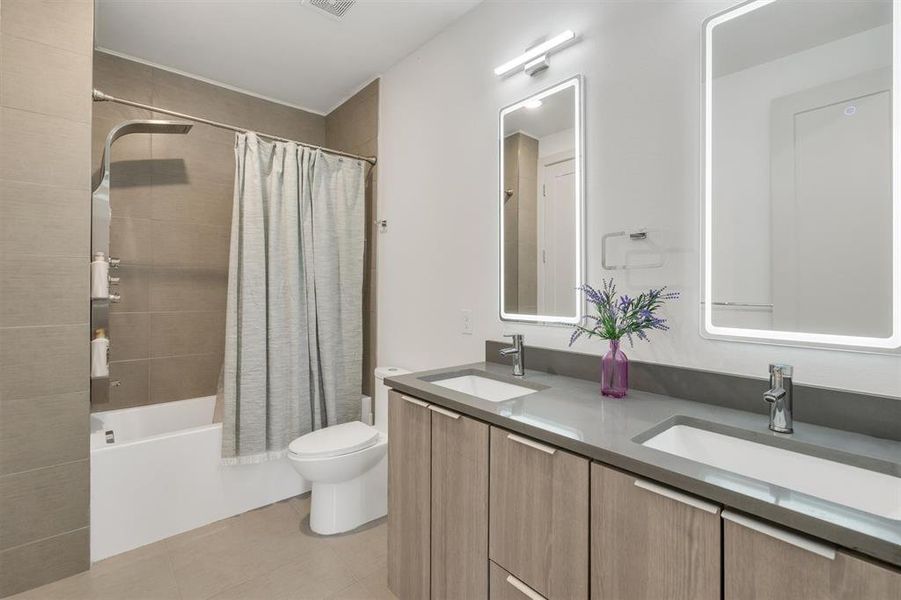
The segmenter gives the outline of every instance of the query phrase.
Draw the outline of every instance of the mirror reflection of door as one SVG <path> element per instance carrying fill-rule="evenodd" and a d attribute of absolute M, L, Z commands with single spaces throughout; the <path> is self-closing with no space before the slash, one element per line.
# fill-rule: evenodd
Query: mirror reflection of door
<path fill-rule="evenodd" d="M 507 319 L 560 320 L 578 318 L 578 307 L 576 289 L 579 284 L 580 256 L 578 247 L 580 220 L 578 135 L 576 130 L 577 90 L 571 83 L 549 93 L 544 92 L 502 111 L 502 191 L 502 316 Z"/>

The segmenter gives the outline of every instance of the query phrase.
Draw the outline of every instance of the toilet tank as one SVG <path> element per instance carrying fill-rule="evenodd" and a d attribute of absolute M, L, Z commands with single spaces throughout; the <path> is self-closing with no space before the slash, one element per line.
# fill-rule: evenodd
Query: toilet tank
<path fill-rule="evenodd" d="M 377 367 L 375 370 L 375 403 L 374 407 L 375 413 L 375 427 L 383 433 L 388 433 L 388 395 L 389 387 L 385 385 L 384 379 L 388 377 L 406 374 L 410 373 L 410 371 L 395 367 Z"/>

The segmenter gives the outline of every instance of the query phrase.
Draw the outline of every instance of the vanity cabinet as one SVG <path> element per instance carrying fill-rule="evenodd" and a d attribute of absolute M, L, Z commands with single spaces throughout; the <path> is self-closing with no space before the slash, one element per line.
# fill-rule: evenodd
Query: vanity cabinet
<path fill-rule="evenodd" d="M 426 403 L 391 390 L 389 394 L 388 421 L 390 440 L 388 447 L 389 484 L 388 489 L 388 588 L 402 600 L 413 600 L 429 598 L 430 588 L 430 522 L 431 500 L 430 480 L 431 468 L 431 414 Z"/>
<path fill-rule="evenodd" d="M 489 586 L 490 590 L 489 600 L 544 600 L 544 597 L 511 574 L 492 561 L 490 564 L 490 582 Z"/>
<path fill-rule="evenodd" d="M 746 517 L 725 512 L 724 517 L 724 540 L 723 553 L 725 600 L 794 600 L 800 598 L 815 598 L 819 600 L 901 600 L 901 573 L 844 552 L 828 544 Z"/>
<path fill-rule="evenodd" d="M 588 598 L 589 460 L 495 427 L 491 427 L 490 451 L 489 558 L 530 588 L 546 598 L 575 600 Z"/>
<path fill-rule="evenodd" d="M 657 600 L 661 598 L 692 600 L 719 600 L 721 576 L 721 526 L 720 509 L 717 505 L 597 463 L 591 464 L 591 597 L 601 599 L 628 598 L 636 600 Z"/>
<path fill-rule="evenodd" d="M 488 597 L 488 500 L 489 426 L 481 422 L 433 405 L 429 407 L 431 416 L 431 600 L 482 599 Z"/>

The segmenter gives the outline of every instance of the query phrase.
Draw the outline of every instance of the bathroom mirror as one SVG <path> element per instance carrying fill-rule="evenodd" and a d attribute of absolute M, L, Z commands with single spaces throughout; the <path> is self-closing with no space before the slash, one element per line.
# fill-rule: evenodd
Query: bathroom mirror
<path fill-rule="evenodd" d="M 898 186 L 901 157 L 897 124 L 899 115 L 897 34 L 899 17 L 890 1 L 808 2 L 761 0 L 746 3 L 709 19 L 705 25 L 704 88 L 703 262 L 702 331 L 707 336 L 818 346 L 891 349 L 901 346 L 901 211 Z"/>
<path fill-rule="evenodd" d="M 499 136 L 500 276 L 500 315 L 503 320 L 554 323 L 575 323 L 581 315 L 581 301 L 577 289 L 583 278 L 582 120 L 581 77 L 574 77 L 500 110 Z"/>

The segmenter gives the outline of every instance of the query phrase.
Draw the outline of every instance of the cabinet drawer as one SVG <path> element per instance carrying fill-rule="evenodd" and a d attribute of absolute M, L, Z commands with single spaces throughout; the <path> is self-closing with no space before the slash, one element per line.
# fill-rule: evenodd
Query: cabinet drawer
<path fill-rule="evenodd" d="M 551 599 L 586 599 L 588 595 L 589 461 L 575 455 L 492 426 L 490 444 L 489 558 L 540 594 Z"/>
<path fill-rule="evenodd" d="M 720 553 L 721 523 L 718 505 L 593 462 L 591 472 L 591 598 L 627 598 L 635 600 L 656 600 L 662 598 L 677 600 L 719 600 L 721 575 Z"/>
<path fill-rule="evenodd" d="M 488 595 L 488 483 L 489 425 L 433 405 L 429 407 L 431 420 L 431 600 L 485 599 Z"/>
<path fill-rule="evenodd" d="M 792 600 L 800 598 L 815 598 L 819 600 L 901 600 L 901 572 L 843 552 L 828 544 L 728 511 L 724 511 L 724 550 L 725 600 Z"/>
<path fill-rule="evenodd" d="M 388 416 L 390 441 L 388 447 L 389 486 L 388 491 L 388 587 L 400 600 L 418 600 L 429 597 L 430 575 L 430 416 L 427 403 L 391 390 L 389 394 Z"/>
<path fill-rule="evenodd" d="M 490 562 L 489 600 L 544 600 L 546 598 L 493 562 Z"/>

